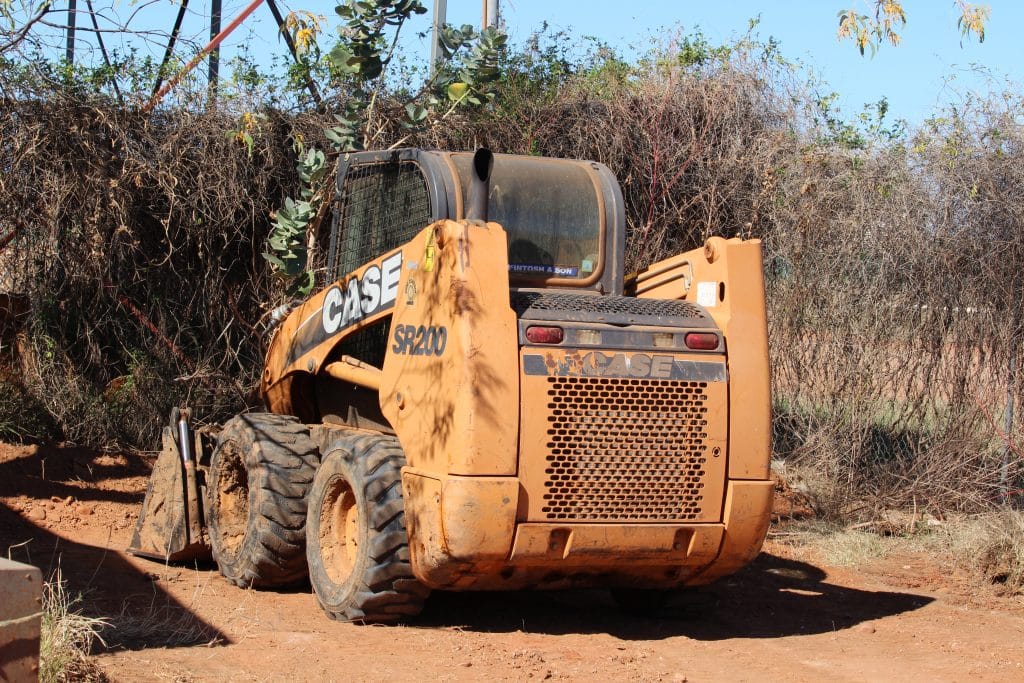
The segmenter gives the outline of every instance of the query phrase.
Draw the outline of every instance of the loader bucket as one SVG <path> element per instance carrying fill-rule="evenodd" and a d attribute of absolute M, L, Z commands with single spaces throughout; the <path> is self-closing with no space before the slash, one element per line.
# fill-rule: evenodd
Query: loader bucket
<path fill-rule="evenodd" d="M 168 562 L 177 561 L 210 560 L 212 555 L 203 528 L 202 494 L 197 480 L 194 460 L 183 458 L 174 432 L 169 426 L 163 429 L 162 449 L 153 469 L 143 504 L 128 551 L 132 554 Z"/>

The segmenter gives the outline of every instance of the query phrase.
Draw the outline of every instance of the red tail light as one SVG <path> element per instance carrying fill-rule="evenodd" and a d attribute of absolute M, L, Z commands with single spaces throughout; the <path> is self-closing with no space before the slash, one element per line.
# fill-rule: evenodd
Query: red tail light
<path fill-rule="evenodd" d="M 713 333 L 706 333 L 690 332 L 685 335 L 685 344 L 687 348 L 694 350 L 714 350 L 718 348 L 719 344 L 719 338 L 717 334 Z"/>
<path fill-rule="evenodd" d="M 531 326 L 526 329 L 525 336 L 529 342 L 536 344 L 558 344 L 562 342 L 564 337 L 563 329 L 559 327 L 535 326 Z"/>

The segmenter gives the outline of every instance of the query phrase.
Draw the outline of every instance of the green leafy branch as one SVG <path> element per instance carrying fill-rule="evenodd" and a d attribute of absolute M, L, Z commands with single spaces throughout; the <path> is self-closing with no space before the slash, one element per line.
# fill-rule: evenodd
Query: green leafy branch
<path fill-rule="evenodd" d="M 313 273 L 307 270 L 308 248 L 306 239 L 308 227 L 318 213 L 322 200 L 316 192 L 326 176 L 328 167 L 325 154 L 316 148 L 303 151 L 299 144 L 297 167 L 300 183 L 300 193 L 297 199 L 289 197 L 284 200 L 284 204 L 274 213 L 271 231 L 267 243 L 268 250 L 262 254 L 279 277 L 285 281 L 287 293 L 292 296 L 307 296 L 314 286 Z"/>
<path fill-rule="evenodd" d="M 336 124 L 323 131 L 335 154 L 383 146 L 391 123 L 380 110 L 380 100 L 389 95 L 386 71 L 394 58 L 402 28 L 409 18 L 427 11 L 419 0 L 348 0 L 334 9 L 342 21 L 339 42 L 323 56 L 332 77 L 349 96 L 334 117 Z M 417 92 L 401 101 L 399 125 L 407 132 L 388 146 L 394 148 L 406 143 L 415 134 L 441 123 L 460 107 L 483 106 L 495 99 L 493 86 L 500 78 L 499 60 L 507 44 L 507 36 L 495 27 L 478 32 L 470 25 L 459 28 L 444 26 L 440 36 L 442 59 L 434 76 L 427 80 Z M 300 197 L 286 199 L 282 208 L 276 212 L 265 258 L 286 283 L 290 295 L 308 295 L 314 285 L 314 276 L 308 269 L 312 239 L 327 213 L 334 169 L 327 167 L 325 154 L 316 149 L 301 153 L 297 166 L 301 182 Z"/>

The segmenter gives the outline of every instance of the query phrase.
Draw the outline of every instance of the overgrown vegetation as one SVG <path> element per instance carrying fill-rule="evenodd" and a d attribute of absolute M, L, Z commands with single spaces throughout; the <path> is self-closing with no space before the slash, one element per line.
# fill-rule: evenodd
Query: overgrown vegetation
<path fill-rule="evenodd" d="M 844 116 L 769 44 L 748 38 L 713 46 L 698 34 L 681 34 L 630 62 L 603 44 L 581 48 L 562 35 L 543 34 L 504 55 L 492 104 L 450 112 L 443 126 L 409 128 L 405 72 L 380 84 L 374 145 L 404 144 L 463 149 L 485 144 L 499 152 L 590 158 L 606 163 L 621 181 L 626 201 L 630 268 L 700 244 L 710 235 L 761 237 L 765 242 L 775 407 L 775 453 L 823 517 L 870 520 L 886 508 L 917 505 L 920 510 L 978 511 L 1021 500 L 1020 420 L 1003 418 L 1010 401 L 1018 414 L 1024 259 L 1024 133 L 1019 92 L 966 101 L 913 131 L 887 119 L 883 101 L 855 117 Z M 148 118 L 98 92 L 35 76 L 30 68 L 6 72 L 0 88 L 0 240 L 13 236 L 0 258 L 3 286 L 28 295 L 30 310 L 18 350 L 19 390 L 43 409 L 56 430 L 18 430 L 20 436 L 63 436 L 83 443 L 151 446 L 169 406 L 187 402 L 213 421 L 253 403 L 264 315 L 287 296 L 262 259 L 274 209 L 301 187 L 292 152 L 294 144 L 329 146 L 323 129 L 339 124 L 330 113 L 281 109 L 281 82 L 251 69 L 216 109 L 175 104 Z M 339 87 L 323 96 L 338 112 L 351 93 Z M 0 412 L 0 426 L 21 418 Z"/>

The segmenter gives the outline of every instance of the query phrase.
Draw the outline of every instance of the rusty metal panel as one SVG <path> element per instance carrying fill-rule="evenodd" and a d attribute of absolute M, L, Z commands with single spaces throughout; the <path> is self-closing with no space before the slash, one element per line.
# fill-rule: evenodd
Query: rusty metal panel
<path fill-rule="evenodd" d="M 548 351 L 545 358 L 546 374 L 523 373 L 519 475 L 525 490 L 521 500 L 519 520 L 534 522 L 588 522 L 700 523 L 720 521 L 727 459 L 727 388 L 724 358 L 712 362 L 707 356 L 631 354 L 604 355 L 605 362 L 587 364 L 587 356 L 573 349 Z M 536 355 L 536 349 L 523 349 L 523 368 L 527 366 L 526 355 Z"/>
<path fill-rule="evenodd" d="M 38 680 L 39 670 L 39 650 L 42 609 L 42 584 L 40 570 L 35 567 L 0 558 L 0 680 L 18 683 Z"/>

